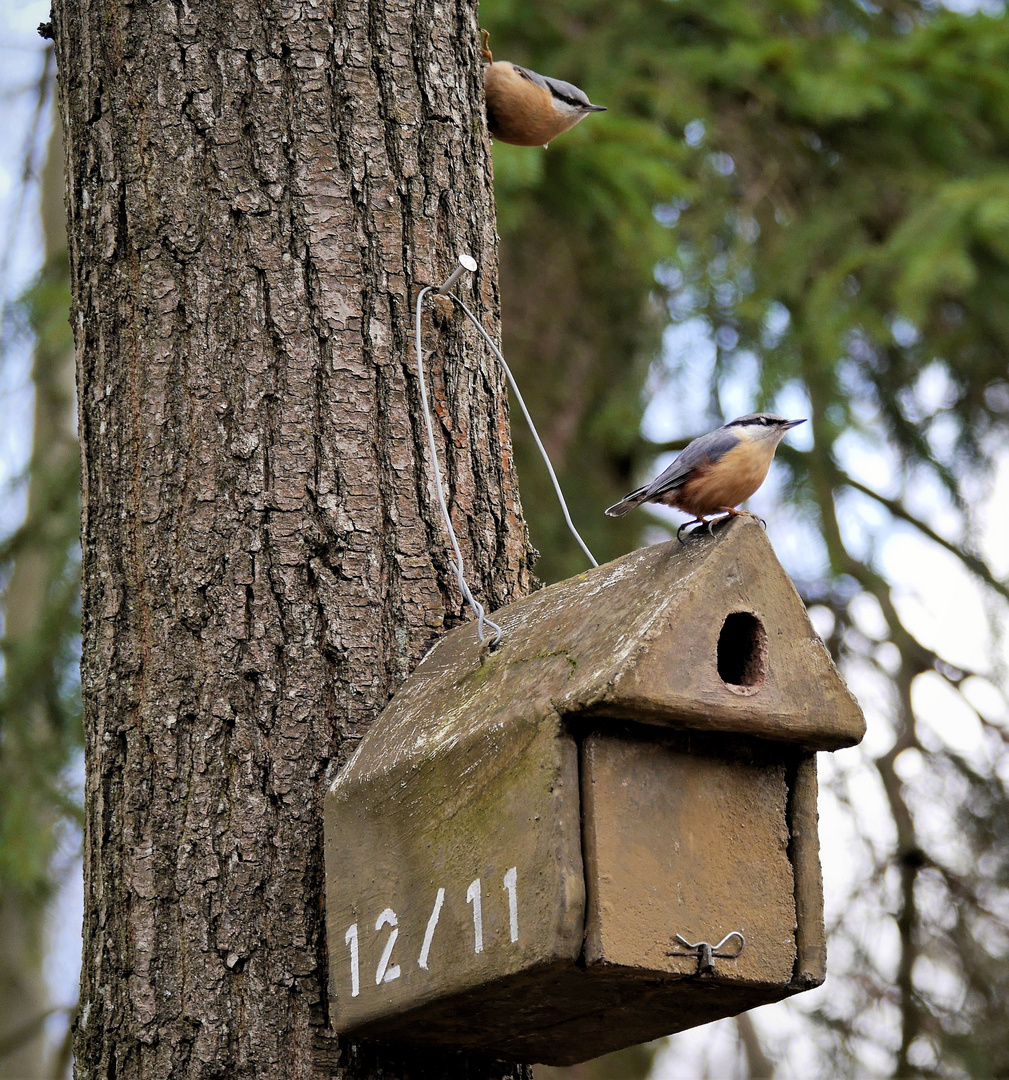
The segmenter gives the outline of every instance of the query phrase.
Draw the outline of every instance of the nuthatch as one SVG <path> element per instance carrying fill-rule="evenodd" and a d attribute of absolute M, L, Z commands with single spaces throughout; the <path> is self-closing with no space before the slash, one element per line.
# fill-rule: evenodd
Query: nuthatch
<path fill-rule="evenodd" d="M 484 75 L 488 125 L 491 135 L 499 141 L 522 146 L 546 146 L 553 138 L 571 128 L 591 112 L 606 111 L 604 107 L 591 104 L 583 91 L 569 83 L 542 76 L 535 72 L 509 62 L 495 62 L 488 46 L 489 34 L 483 30 L 482 55 L 488 62 Z"/>
<path fill-rule="evenodd" d="M 649 484 L 629 494 L 621 501 L 605 511 L 608 516 L 619 517 L 643 502 L 654 502 L 673 507 L 694 515 L 694 520 L 680 526 L 676 537 L 689 525 L 705 522 L 709 516 L 719 513 L 736 516 L 743 512 L 734 509 L 754 493 L 764 481 L 778 444 L 788 430 L 806 421 L 790 420 L 770 414 L 748 414 L 692 441 L 664 471 Z"/>

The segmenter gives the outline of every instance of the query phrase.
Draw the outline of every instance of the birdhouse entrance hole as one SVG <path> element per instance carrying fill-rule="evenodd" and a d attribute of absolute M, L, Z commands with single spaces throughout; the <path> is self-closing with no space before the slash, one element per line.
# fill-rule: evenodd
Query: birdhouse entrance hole
<path fill-rule="evenodd" d="M 721 680 L 731 688 L 737 687 L 755 691 L 763 682 L 766 673 L 767 639 L 765 630 L 760 620 L 749 612 L 734 612 L 727 616 L 722 626 L 717 645 L 717 670 Z"/>

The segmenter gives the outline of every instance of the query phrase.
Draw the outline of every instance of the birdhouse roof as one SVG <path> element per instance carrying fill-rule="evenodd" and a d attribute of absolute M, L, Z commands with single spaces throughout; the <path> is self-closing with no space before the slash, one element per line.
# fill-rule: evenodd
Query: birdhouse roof
<path fill-rule="evenodd" d="M 833 750 L 859 742 L 865 731 L 863 715 L 809 621 L 804 605 L 758 523 L 738 517 L 713 533 L 644 548 L 508 605 L 493 615 L 504 631 L 502 643 L 494 653 L 480 644 L 473 622 L 448 633 L 424 659 L 367 734 L 360 751 L 340 776 L 341 785 L 379 765 L 385 770 L 434 753 L 441 745 L 471 738 L 475 732 L 537 723 L 547 718 L 586 716 L 756 737 L 790 743 L 804 750 Z"/>

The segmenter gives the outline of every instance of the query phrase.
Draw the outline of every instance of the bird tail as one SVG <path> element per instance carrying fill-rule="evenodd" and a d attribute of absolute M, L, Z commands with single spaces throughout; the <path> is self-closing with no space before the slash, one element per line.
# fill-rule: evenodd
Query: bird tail
<path fill-rule="evenodd" d="M 605 510 L 605 515 L 613 517 L 618 517 L 623 516 L 646 499 L 648 494 L 648 486 L 636 490 L 625 496 L 622 500 Z"/>

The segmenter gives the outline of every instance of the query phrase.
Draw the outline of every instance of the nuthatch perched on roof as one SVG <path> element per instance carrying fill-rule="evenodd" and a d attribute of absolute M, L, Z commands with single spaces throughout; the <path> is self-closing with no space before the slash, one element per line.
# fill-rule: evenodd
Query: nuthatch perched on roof
<path fill-rule="evenodd" d="M 788 430 L 806 421 L 790 420 L 770 414 L 748 414 L 690 442 L 672 463 L 649 484 L 629 494 L 621 501 L 605 511 L 608 516 L 619 517 L 643 502 L 657 502 L 694 515 L 694 520 L 681 525 L 677 537 L 687 525 L 705 522 L 708 516 L 719 513 L 737 516 L 740 512 L 734 508 L 752 495 L 764 481 L 778 444 Z"/>
<path fill-rule="evenodd" d="M 570 83 L 549 78 L 510 62 L 495 62 L 488 46 L 489 34 L 483 30 L 482 56 L 488 61 L 484 76 L 488 124 L 491 135 L 499 141 L 522 146 L 546 146 L 553 138 L 571 128 L 591 112 L 606 111 L 604 107 L 591 104 L 583 91 Z"/>

